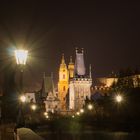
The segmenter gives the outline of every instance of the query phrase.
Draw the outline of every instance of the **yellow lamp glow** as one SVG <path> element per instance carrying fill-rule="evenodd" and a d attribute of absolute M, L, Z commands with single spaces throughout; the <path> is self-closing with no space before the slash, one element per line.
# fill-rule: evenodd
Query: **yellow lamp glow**
<path fill-rule="evenodd" d="M 44 112 L 44 115 L 47 116 L 49 114 L 46 112 Z"/>
<path fill-rule="evenodd" d="M 123 99 L 121 95 L 117 95 L 115 98 L 116 102 L 120 103 L 120 101 L 121 103 Z"/>
<path fill-rule="evenodd" d="M 26 97 L 23 95 L 21 96 L 20 97 L 20 101 L 24 103 L 26 101 Z"/>
<path fill-rule="evenodd" d="M 77 114 L 79 117 L 80 113 L 81 112 L 76 112 L 76 116 Z"/>
<path fill-rule="evenodd" d="M 88 106 L 89 111 L 90 110 L 94 109 L 93 108 L 93 107 L 90 103 Z"/>
<path fill-rule="evenodd" d="M 34 104 L 35 105 L 31 105 L 31 109 L 34 110 L 36 110 L 37 106 Z"/>
<path fill-rule="evenodd" d="M 84 109 L 80 109 L 80 113 L 84 113 Z"/>

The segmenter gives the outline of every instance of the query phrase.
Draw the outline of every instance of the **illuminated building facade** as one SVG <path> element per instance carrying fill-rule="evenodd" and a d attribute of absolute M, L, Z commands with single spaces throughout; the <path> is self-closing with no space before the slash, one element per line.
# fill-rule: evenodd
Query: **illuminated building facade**
<path fill-rule="evenodd" d="M 60 65 L 59 74 L 58 92 L 59 97 L 62 109 L 62 110 L 66 109 L 74 111 L 76 111 L 84 107 L 85 101 L 86 98 L 90 99 L 91 93 L 92 78 L 91 77 L 91 68 L 90 66 L 90 71 L 88 75 L 87 76 L 86 71 L 84 59 L 84 52 L 82 48 L 81 52 L 76 49 L 76 55 L 75 64 L 72 62 L 72 58 L 70 58 L 70 63 L 69 61 L 68 69 L 65 63 L 64 56 L 62 56 L 62 60 Z M 68 107 L 68 108 L 65 107 L 69 106 Z M 68 98 L 68 103 L 67 101 Z"/>
<path fill-rule="evenodd" d="M 61 110 L 66 110 L 66 105 L 67 107 L 66 102 L 66 96 L 68 92 L 69 82 L 69 73 L 67 67 L 67 65 L 65 63 L 64 55 L 62 55 L 62 58 L 59 70 L 59 75 L 58 90 L 58 97 L 60 101 L 60 104 Z"/>

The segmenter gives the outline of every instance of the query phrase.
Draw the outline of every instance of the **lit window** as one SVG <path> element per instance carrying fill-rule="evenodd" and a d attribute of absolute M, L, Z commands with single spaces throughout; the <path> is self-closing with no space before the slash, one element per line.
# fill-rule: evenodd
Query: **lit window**
<path fill-rule="evenodd" d="M 65 74 L 63 74 L 63 79 L 65 79 Z"/>
<path fill-rule="evenodd" d="M 65 91 L 65 85 L 63 88 L 63 91 Z"/>

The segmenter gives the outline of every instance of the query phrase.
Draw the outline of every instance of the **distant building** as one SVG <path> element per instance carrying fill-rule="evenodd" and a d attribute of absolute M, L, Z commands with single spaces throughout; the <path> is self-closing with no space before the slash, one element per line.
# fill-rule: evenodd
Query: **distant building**
<path fill-rule="evenodd" d="M 52 113 L 56 112 L 60 112 L 60 101 L 56 95 L 54 94 L 55 93 L 49 92 L 47 97 L 45 101 L 44 100 L 46 112 L 52 112 Z"/>
<path fill-rule="evenodd" d="M 95 87 L 96 91 L 97 90 L 109 89 L 112 85 L 113 83 L 117 83 L 118 79 L 119 78 L 113 77 L 105 77 L 101 78 L 98 78 L 97 81 L 97 85 Z"/>
<path fill-rule="evenodd" d="M 67 101 L 66 97 L 68 93 L 69 83 L 69 74 L 66 63 L 65 62 L 64 55 L 62 55 L 62 58 L 59 70 L 59 75 L 58 90 L 58 98 L 59 96 L 61 110 L 66 110 L 67 109 L 67 105 L 66 101 Z"/>
<path fill-rule="evenodd" d="M 111 86 L 115 83 L 117 83 L 119 78 L 117 77 L 105 77 L 103 78 L 98 78 L 97 80 L 98 82 L 96 83 L 98 83 L 95 87 L 96 90 L 105 90 L 111 88 Z M 128 78 L 133 80 L 133 83 L 134 87 L 139 87 L 140 85 L 140 74 L 135 74 L 137 75 L 126 76 L 122 78 L 119 79 L 127 79 Z"/>
<path fill-rule="evenodd" d="M 90 68 L 88 76 L 86 73 L 86 69 L 84 59 L 84 53 L 83 48 L 80 53 L 76 48 L 76 54 L 75 65 L 72 61 L 72 58 L 70 58 L 70 63 L 69 61 L 68 69 L 65 61 L 64 56 L 63 54 L 59 70 L 59 74 L 58 91 L 58 96 L 60 100 L 61 109 L 63 110 L 67 110 L 76 111 L 82 108 L 84 108 L 83 107 L 85 103 L 85 99 L 88 98 L 90 99 L 91 95 L 91 87 L 92 83 L 91 70 L 91 66 Z"/>
<path fill-rule="evenodd" d="M 28 102 L 31 103 L 29 102 L 36 103 L 36 100 L 35 93 L 25 93 L 26 101 L 27 102 Z"/>
<path fill-rule="evenodd" d="M 55 112 L 59 112 L 60 110 L 60 101 L 57 96 L 58 96 L 54 88 L 53 78 L 51 77 L 44 76 L 46 75 L 44 73 L 42 88 L 41 92 L 41 96 L 43 100 L 43 101 L 45 104 L 45 108 L 46 112 L 53 112 L 51 113 Z"/>

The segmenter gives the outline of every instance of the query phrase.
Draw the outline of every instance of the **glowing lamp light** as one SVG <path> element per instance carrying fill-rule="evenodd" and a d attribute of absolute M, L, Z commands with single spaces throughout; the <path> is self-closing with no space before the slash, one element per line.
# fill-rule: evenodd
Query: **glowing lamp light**
<path fill-rule="evenodd" d="M 84 109 L 80 109 L 80 113 L 84 113 Z"/>
<path fill-rule="evenodd" d="M 37 106 L 35 105 L 31 105 L 31 108 L 32 110 L 36 110 Z"/>
<path fill-rule="evenodd" d="M 20 97 L 20 101 L 24 103 L 26 101 L 26 97 L 23 95 L 21 96 Z"/>
<path fill-rule="evenodd" d="M 17 64 L 21 65 L 25 65 L 27 60 L 28 52 L 27 50 L 15 50 L 15 55 Z"/>
<path fill-rule="evenodd" d="M 47 116 L 49 114 L 46 112 L 44 112 L 44 115 Z"/>
<path fill-rule="evenodd" d="M 72 117 L 73 118 L 75 118 L 74 114 Z"/>
<path fill-rule="evenodd" d="M 89 111 L 90 110 L 94 109 L 93 108 L 93 107 L 90 103 L 88 106 Z"/>
<path fill-rule="evenodd" d="M 119 103 L 122 102 L 123 99 L 121 95 L 118 95 L 114 98 L 117 100 L 115 101 Z"/>
<path fill-rule="evenodd" d="M 76 112 L 76 116 L 77 114 L 79 117 L 80 113 L 81 112 Z"/>
<path fill-rule="evenodd" d="M 49 119 L 49 117 L 50 116 L 46 115 L 46 118 Z"/>

